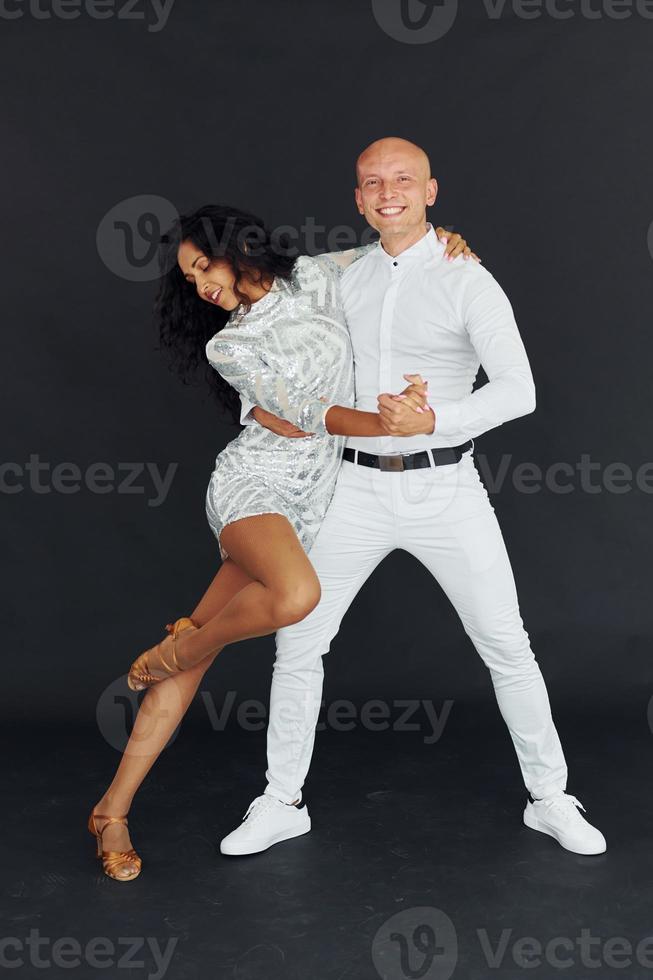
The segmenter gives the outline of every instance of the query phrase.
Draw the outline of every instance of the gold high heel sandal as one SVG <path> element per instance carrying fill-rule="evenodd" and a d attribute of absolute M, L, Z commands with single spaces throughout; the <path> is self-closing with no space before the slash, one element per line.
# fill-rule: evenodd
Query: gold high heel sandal
<path fill-rule="evenodd" d="M 104 830 L 111 824 L 115 823 L 127 825 L 128 821 L 126 816 L 118 817 L 96 814 L 92 810 L 88 822 L 88 829 L 95 836 L 97 844 L 97 856 L 101 860 L 104 872 L 108 876 L 118 881 L 131 881 L 140 874 L 142 866 L 142 860 L 133 848 L 127 851 L 104 851 L 102 841 Z M 137 870 L 127 875 L 120 874 L 118 870 L 128 864 L 137 864 Z M 97 830 L 96 819 L 107 821 L 100 831 Z"/>
<path fill-rule="evenodd" d="M 171 624 L 166 624 L 166 630 L 172 635 L 163 639 L 160 643 L 149 649 L 139 656 L 131 666 L 127 680 L 130 689 L 136 691 L 142 690 L 166 679 L 165 675 L 160 677 L 152 674 L 148 659 L 148 655 L 156 653 L 161 666 L 156 665 L 153 669 L 163 669 L 170 675 L 183 671 L 185 668 L 179 664 L 176 652 L 176 642 L 178 634 L 189 629 L 199 629 L 190 617 L 182 617 Z M 164 645 L 170 640 L 172 666 L 167 663 L 164 657 Z"/>

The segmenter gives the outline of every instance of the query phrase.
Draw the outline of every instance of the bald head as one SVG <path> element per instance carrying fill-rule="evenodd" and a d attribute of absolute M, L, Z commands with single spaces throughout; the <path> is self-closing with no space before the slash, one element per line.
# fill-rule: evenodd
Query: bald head
<path fill-rule="evenodd" d="M 427 231 L 426 209 L 435 203 L 439 187 L 432 176 L 429 157 L 422 148 L 405 139 L 391 137 L 375 141 L 360 154 L 357 161 L 357 184 L 355 195 L 359 212 L 380 233 L 382 246 L 391 254 L 395 254 L 419 240 Z"/>
<path fill-rule="evenodd" d="M 400 167 L 408 165 L 417 172 L 422 179 L 427 180 L 431 177 L 431 166 L 429 158 L 425 151 L 415 143 L 398 137 L 387 137 L 373 142 L 359 155 L 356 165 L 357 180 L 360 187 L 361 181 L 361 176 L 369 170 L 373 170 L 379 166 L 391 164 L 395 160 Z"/>

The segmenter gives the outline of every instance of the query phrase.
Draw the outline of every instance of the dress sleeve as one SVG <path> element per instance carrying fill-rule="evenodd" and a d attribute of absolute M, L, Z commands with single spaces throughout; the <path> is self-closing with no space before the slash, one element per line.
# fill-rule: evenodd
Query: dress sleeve
<path fill-rule="evenodd" d="M 238 391 L 243 402 L 243 415 L 248 401 L 250 406 L 258 405 L 275 415 L 288 421 L 307 433 L 329 434 L 324 421 L 326 413 L 333 403 L 324 397 L 317 397 L 303 386 L 299 380 L 291 376 L 282 377 L 269 366 L 254 347 L 259 345 L 257 339 L 235 336 L 238 331 L 227 328 L 214 336 L 206 345 L 206 354 L 210 363 L 227 382 Z"/>
<path fill-rule="evenodd" d="M 321 265 L 333 271 L 339 276 L 351 265 L 379 246 L 376 242 L 369 245 L 356 247 L 348 250 L 325 253 L 314 256 L 315 260 Z"/>
<path fill-rule="evenodd" d="M 463 321 L 472 345 L 488 378 L 488 382 L 461 400 L 439 402 L 435 397 L 431 403 L 436 416 L 435 431 L 443 435 L 461 432 L 469 439 L 504 423 L 534 411 L 536 402 L 534 382 L 529 362 L 508 297 L 488 271 L 478 267 L 470 270 L 474 275 L 465 292 L 461 312 Z"/>
<path fill-rule="evenodd" d="M 255 419 L 251 414 L 255 404 L 249 401 L 241 395 L 240 399 L 241 403 L 240 424 L 245 425 L 257 424 Z"/>

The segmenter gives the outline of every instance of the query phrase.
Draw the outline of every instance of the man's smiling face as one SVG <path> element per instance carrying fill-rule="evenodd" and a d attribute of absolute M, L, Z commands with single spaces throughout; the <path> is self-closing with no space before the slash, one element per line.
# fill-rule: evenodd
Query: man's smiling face
<path fill-rule="evenodd" d="M 422 229 L 426 222 L 426 207 L 434 204 L 437 194 L 437 182 L 431 177 L 429 159 L 422 149 L 405 140 L 390 138 L 373 143 L 359 158 L 357 165 L 358 183 L 355 193 L 359 212 L 365 216 L 369 224 L 381 233 L 382 238 L 410 235 Z"/>

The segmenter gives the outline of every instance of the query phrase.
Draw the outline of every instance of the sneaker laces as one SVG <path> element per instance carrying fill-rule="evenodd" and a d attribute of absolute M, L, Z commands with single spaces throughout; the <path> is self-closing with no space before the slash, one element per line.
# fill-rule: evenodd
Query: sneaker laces
<path fill-rule="evenodd" d="M 278 802 L 273 797 L 264 794 L 254 799 L 245 813 L 243 817 L 243 822 L 247 820 L 250 825 L 255 823 Z"/>
<path fill-rule="evenodd" d="M 563 817 L 567 821 L 577 814 L 578 809 L 586 812 L 584 807 L 580 801 L 574 796 L 562 793 L 548 800 L 537 801 L 545 807 L 547 811 L 555 808 Z"/>

